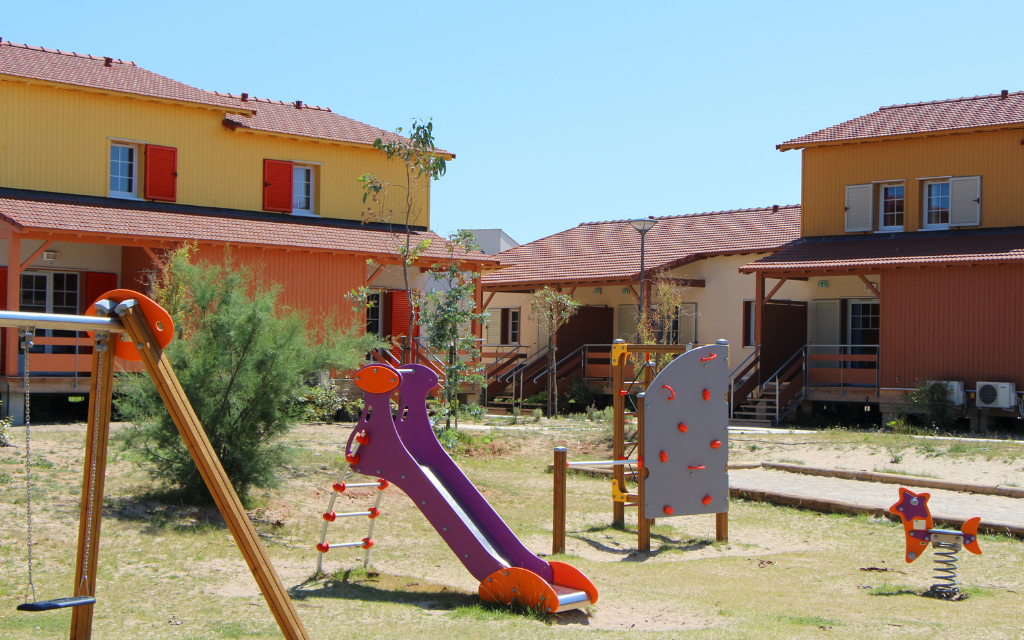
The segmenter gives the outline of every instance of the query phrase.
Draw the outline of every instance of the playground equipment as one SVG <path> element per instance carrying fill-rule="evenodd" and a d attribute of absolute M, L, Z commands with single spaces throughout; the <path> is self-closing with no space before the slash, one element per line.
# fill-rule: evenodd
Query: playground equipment
<path fill-rule="evenodd" d="M 631 345 L 617 339 L 612 345 L 613 385 L 613 461 L 567 462 L 565 447 L 555 448 L 553 553 L 565 552 L 565 472 L 567 467 L 613 466 L 612 498 L 614 523 L 623 523 L 625 507 L 638 508 L 638 549 L 650 551 L 650 529 L 656 518 L 716 513 L 716 538 L 720 541 L 728 540 L 728 407 L 725 401 L 728 385 L 728 343 L 722 340 L 715 344 L 689 350 L 675 345 Z M 625 366 L 628 353 L 645 353 L 645 361 L 633 382 L 626 383 Z M 680 354 L 657 375 L 649 356 L 653 354 Z M 636 442 L 625 442 L 625 420 L 626 416 L 637 416 Z M 637 493 L 628 493 L 625 483 L 626 469 L 635 466 Z M 625 411 L 626 399 L 634 388 L 641 390 L 637 395 L 636 412 Z M 626 447 L 632 447 L 627 458 Z"/>
<path fill-rule="evenodd" d="M 24 611 L 43 611 L 73 606 L 69 637 L 73 640 L 87 640 L 91 637 L 93 612 L 96 602 L 96 577 L 115 356 L 125 360 L 141 361 L 154 382 L 162 398 L 283 634 L 289 640 L 308 640 L 308 635 L 287 593 L 208 440 L 163 351 L 174 335 L 173 324 L 167 312 L 149 298 L 131 290 L 113 290 L 99 297 L 87 316 L 0 311 L 0 327 L 18 328 L 25 351 L 24 384 L 27 397 L 29 393 L 29 351 L 35 330 L 52 329 L 89 332 L 93 342 L 89 411 L 74 588 L 72 597 L 36 602 L 29 564 L 33 602 L 17 607 Z M 30 450 L 26 447 L 27 488 L 31 491 Z M 29 404 L 26 396 L 26 440 L 29 444 Z M 108 349 L 112 336 L 116 336 L 113 347 Z M 29 529 L 31 533 L 31 513 L 29 509 Z M 28 555 L 31 563 L 31 537 Z"/>
<path fill-rule="evenodd" d="M 351 547 L 362 547 L 365 551 L 363 563 L 364 568 L 368 568 L 371 549 L 374 545 L 373 534 L 376 519 L 380 514 L 380 507 L 384 491 L 389 487 L 389 481 L 380 478 L 376 482 L 358 483 L 345 483 L 353 475 L 351 465 L 358 462 L 358 448 L 369 441 L 365 431 L 357 435 L 351 453 L 346 455 L 345 462 L 339 474 L 338 479 L 332 486 L 332 492 L 327 509 L 322 515 L 324 521 L 316 548 L 318 552 L 316 569 L 316 573 L 322 573 L 323 556 L 332 548 Z M 328 525 L 339 517 L 358 517 L 363 515 L 369 519 L 368 535 L 359 542 L 329 544 L 326 541 Z M 366 511 L 335 514 L 334 509 L 337 498 L 349 488 L 363 488 L 374 487 L 378 489 L 373 506 Z"/>
<path fill-rule="evenodd" d="M 959 599 L 959 593 L 957 585 L 957 554 L 962 547 L 974 554 L 981 555 L 977 532 L 981 517 L 975 517 L 966 521 L 960 531 L 933 528 L 933 521 L 927 504 L 931 494 L 925 493 L 917 494 L 900 486 L 899 493 L 899 501 L 890 507 L 890 512 L 900 517 L 904 527 L 906 544 L 905 558 L 907 563 L 911 563 L 918 558 L 930 543 L 936 550 L 933 579 L 941 581 L 930 586 L 928 594 L 947 599 Z"/>
<path fill-rule="evenodd" d="M 394 484 L 405 492 L 467 569 L 480 583 L 477 593 L 485 601 L 530 606 L 551 613 L 589 606 L 598 600 L 598 591 L 586 576 L 569 564 L 539 559 L 523 545 L 457 466 L 438 441 L 430 424 L 426 403 L 427 394 L 437 383 L 437 374 L 423 365 L 409 365 L 398 370 L 379 363 L 362 368 L 355 374 L 355 382 L 365 393 L 366 405 L 362 416 L 346 444 L 346 459 L 357 473 L 374 476 Z M 390 400 L 397 390 L 398 410 L 392 415 Z M 317 548 L 321 553 L 337 546 L 321 541 Z"/>

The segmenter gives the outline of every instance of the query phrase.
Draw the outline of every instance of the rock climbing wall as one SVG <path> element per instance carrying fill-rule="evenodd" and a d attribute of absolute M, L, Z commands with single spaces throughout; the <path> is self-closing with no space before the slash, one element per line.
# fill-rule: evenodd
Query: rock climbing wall
<path fill-rule="evenodd" d="M 726 468 L 728 461 L 728 345 L 711 345 L 692 350 L 679 356 L 657 375 L 644 397 L 644 465 L 648 472 L 645 482 L 645 514 L 649 518 L 726 512 L 728 508 L 728 476 Z"/>

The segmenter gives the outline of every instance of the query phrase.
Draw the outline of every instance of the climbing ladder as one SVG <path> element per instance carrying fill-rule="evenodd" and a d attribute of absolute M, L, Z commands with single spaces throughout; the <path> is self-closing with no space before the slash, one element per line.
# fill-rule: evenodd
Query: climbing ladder
<path fill-rule="evenodd" d="M 324 521 L 320 532 L 319 541 L 316 547 L 318 553 L 317 558 L 316 573 L 322 573 L 323 557 L 329 550 L 335 548 L 360 547 L 365 550 L 363 562 L 364 569 L 368 568 L 371 549 L 374 545 L 373 534 L 376 519 L 380 514 L 380 507 L 384 491 L 389 485 L 388 481 L 379 477 L 375 482 L 355 483 L 346 483 L 353 475 L 352 465 L 359 463 L 358 449 L 368 443 L 368 436 L 365 431 L 359 431 L 346 445 L 345 462 L 336 481 L 332 486 L 332 493 L 326 511 L 321 515 Z M 368 533 L 361 541 L 331 544 L 326 542 L 328 526 L 338 518 L 364 516 L 369 519 Z M 338 496 L 351 488 L 363 488 L 374 487 L 378 489 L 373 506 L 366 511 L 335 513 L 334 508 Z"/>

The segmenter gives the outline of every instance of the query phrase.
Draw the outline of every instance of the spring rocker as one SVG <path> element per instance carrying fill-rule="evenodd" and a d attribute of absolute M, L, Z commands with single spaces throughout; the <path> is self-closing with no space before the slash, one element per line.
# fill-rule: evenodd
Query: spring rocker
<path fill-rule="evenodd" d="M 936 550 L 932 578 L 939 581 L 931 586 L 925 594 L 941 599 L 954 600 L 963 599 L 967 594 L 960 594 L 957 584 L 957 555 L 962 547 L 977 555 L 981 554 L 977 533 L 981 517 L 975 517 L 967 520 L 960 530 L 933 529 L 933 521 L 927 504 L 931 494 L 925 493 L 917 494 L 900 486 L 898 502 L 890 507 L 889 511 L 900 518 L 904 527 L 906 547 L 905 559 L 908 564 L 920 557 L 930 544 Z"/>
<path fill-rule="evenodd" d="M 566 469 L 573 467 L 613 466 L 612 494 L 614 523 L 623 524 L 626 506 L 638 508 L 638 550 L 650 552 L 650 529 L 657 518 L 705 514 L 716 514 L 716 540 L 728 540 L 728 413 L 725 401 L 728 381 L 728 343 L 724 341 L 680 353 L 681 347 L 673 345 L 633 345 L 617 339 L 612 346 L 611 356 L 613 371 L 613 460 L 597 462 L 568 462 L 565 447 L 555 447 L 554 476 L 553 553 L 565 553 Z M 642 369 L 643 381 L 626 382 L 625 365 L 628 353 L 646 353 Z M 677 357 L 656 374 L 650 353 L 679 353 Z M 636 442 L 625 442 L 625 419 L 629 415 L 637 418 Z M 626 412 L 625 399 L 633 388 L 639 388 L 635 412 Z M 627 466 L 637 483 L 637 493 L 628 493 L 625 482 Z"/>
<path fill-rule="evenodd" d="M 91 637 L 93 614 L 97 601 L 96 579 L 115 357 L 129 361 L 140 361 L 153 380 L 165 404 L 285 638 L 292 640 L 308 640 L 308 635 L 289 596 L 246 513 L 163 351 L 174 336 L 173 322 L 165 310 L 147 297 L 130 290 L 113 290 L 99 297 L 86 316 L 0 311 L 0 327 L 18 327 L 24 354 L 24 387 L 26 395 L 26 487 L 28 491 L 28 572 L 32 601 L 18 606 L 21 611 L 44 611 L 72 607 L 70 635 L 71 640 L 87 640 Z M 87 433 L 74 584 L 71 597 L 37 601 L 32 580 L 31 499 L 31 467 L 29 394 L 30 351 L 35 331 L 47 329 L 88 331 L 93 342 Z"/>
<path fill-rule="evenodd" d="M 354 382 L 364 391 L 366 406 L 345 447 L 347 466 L 359 474 L 379 478 L 378 482 L 393 484 L 405 492 L 470 573 L 479 581 L 478 594 L 483 601 L 505 604 L 518 604 L 551 613 L 586 607 L 598 601 L 598 591 L 584 573 L 565 563 L 542 560 L 524 546 L 454 462 L 436 438 L 428 416 L 426 398 L 438 381 L 437 374 L 427 367 L 415 364 L 396 369 L 384 364 L 374 364 L 362 368 L 355 373 Z M 318 567 L 324 554 L 337 547 L 361 546 L 368 550 L 374 543 L 369 536 L 361 542 L 330 544 L 324 539 L 325 525 L 318 545 Z M 398 411 L 393 414 L 389 403 L 397 391 Z M 335 496 L 346 488 L 340 481 L 334 485 Z"/>

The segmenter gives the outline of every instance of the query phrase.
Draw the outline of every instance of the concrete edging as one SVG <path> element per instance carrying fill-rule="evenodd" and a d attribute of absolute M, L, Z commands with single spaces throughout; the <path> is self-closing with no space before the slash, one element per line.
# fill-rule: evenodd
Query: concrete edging
<path fill-rule="evenodd" d="M 896 521 L 900 519 L 885 508 L 868 507 L 844 501 L 823 499 L 768 491 L 737 488 L 730 488 L 730 498 L 741 498 L 828 513 L 844 513 L 870 515 L 876 517 L 883 517 Z M 1024 539 L 1024 527 L 1005 523 L 982 521 L 979 526 L 979 532 L 1008 534 Z M 933 516 L 934 521 L 958 527 L 962 527 L 966 519 Z"/>
<path fill-rule="evenodd" d="M 887 483 L 981 494 L 996 495 L 1015 498 L 1024 499 L 1024 488 L 1012 487 L 1001 485 L 994 486 L 971 483 L 960 483 L 920 477 L 876 472 L 821 468 L 785 463 L 761 462 L 758 466 L 764 468 L 804 474 L 867 481 Z M 748 467 L 732 466 L 729 468 L 756 468 Z"/>

